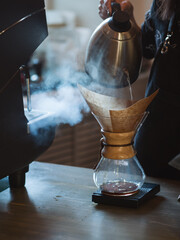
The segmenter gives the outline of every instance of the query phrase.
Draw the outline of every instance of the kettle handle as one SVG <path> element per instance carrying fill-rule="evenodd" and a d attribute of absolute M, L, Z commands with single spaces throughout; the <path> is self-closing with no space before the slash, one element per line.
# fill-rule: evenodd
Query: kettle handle
<path fill-rule="evenodd" d="M 117 11 L 121 11 L 121 5 L 120 4 L 116 2 L 113 2 L 111 3 L 112 13 L 113 16 L 113 13 Z"/>

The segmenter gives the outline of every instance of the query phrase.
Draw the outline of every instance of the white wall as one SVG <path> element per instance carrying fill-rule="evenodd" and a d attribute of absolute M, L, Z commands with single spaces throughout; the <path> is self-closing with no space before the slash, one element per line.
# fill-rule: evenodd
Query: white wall
<path fill-rule="evenodd" d="M 98 14 L 98 10 L 99 0 L 49 0 L 45 0 L 46 4 L 46 7 L 52 9 L 67 10 L 75 12 L 75 13 L 77 17 L 77 23 L 76 21 L 77 26 L 82 26 L 91 28 L 93 30 L 97 27 L 102 20 L 99 16 Z M 152 2 L 152 0 L 131 0 L 132 5 L 133 3 L 135 17 L 139 25 L 143 22 L 145 13 L 149 8 Z"/>
<path fill-rule="evenodd" d="M 144 20 L 145 12 L 150 8 L 152 1 L 153 0 L 131 0 L 132 5 L 133 3 L 134 9 L 134 13 L 136 20 L 139 25 L 141 25 Z"/>
<path fill-rule="evenodd" d="M 101 20 L 98 14 L 98 8 L 99 0 L 57 0 L 49 0 L 49 2 L 51 1 L 51 5 L 53 1 L 53 5 L 50 6 L 53 8 L 61 10 L 67 10 L 75 12 L 77 19 L 76 25 L 79 26 L 84 26 L 93 29 L 101 22 Z"/>

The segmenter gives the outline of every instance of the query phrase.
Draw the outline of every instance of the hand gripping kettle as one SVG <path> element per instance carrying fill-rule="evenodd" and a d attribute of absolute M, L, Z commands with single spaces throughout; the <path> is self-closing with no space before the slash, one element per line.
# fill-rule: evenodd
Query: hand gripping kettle
<path fill-rule="evenodd" d="M 116 3 L 112 3 L 112 16 L 103 21 L 95 30 L 92 35 L 89 42 L 87 49 L 85 63 L 85 70 L 92 80 L 106 87 L 117 88 L 121 88 L 133 83 L 138 77 L 141 65 L 142 55 L 141 40 L 141 36 L 139 31 L 136 25 L 130 19 L 129 15 L 125 12 L 120 10 L 120 5 Z"/>

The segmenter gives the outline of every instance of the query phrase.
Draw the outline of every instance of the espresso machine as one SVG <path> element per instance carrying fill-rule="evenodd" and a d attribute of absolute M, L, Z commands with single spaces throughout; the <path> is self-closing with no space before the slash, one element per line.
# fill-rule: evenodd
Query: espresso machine
<path fill-rule="evenodd" d="M 29 77 L 27 73 L 28 69 L 21 66 L 27 66 L 27 65 L 33 53 L 36 49 L 48 35 L 45 10 L 44 0 L 38 0 L 34 1 L 28 0 L 7 0 L 2 2 L 0 10 L 0 46 L 1 50 L 0 59 L 0 179 L 9 176 L 9 187 L 20 187 L 25 185 L 25 174 L 29 168 L 29 164 L 45 151 L 51 144 L 54 138 L 55 132 L 55 126 L 39 124 L 39 120 L 43 122 L 43 117 L 33 123 L 38 125 L 36 135 L 29 131 L 29 126 L 30 120 L 25 113 L 22 90 L 22 76 Z M 25 111 L 31 111 L 31 108 Z"/>

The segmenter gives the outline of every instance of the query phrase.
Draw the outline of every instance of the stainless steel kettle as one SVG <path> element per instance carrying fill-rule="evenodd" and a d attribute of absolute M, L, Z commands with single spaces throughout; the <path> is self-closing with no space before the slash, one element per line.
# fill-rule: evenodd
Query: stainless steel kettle
<path fill-rule="evenodd" d="M 112 3 L 112 16 L 103 21 L 95 30 L 90 38 L 86 52 L 85 65 L 85 69 L 86 73 L 90 76 L 91 80 L 97 82 L 105 87 L 120 88 L 127 86 L 133 83 L 137 78 L 139 74 L 141 66 L 142 55 L 141 38 L 140 33 L 136 26 L 130 19 L 128 14 L 120 9 L 120 5 L 116 3 Z"/>

